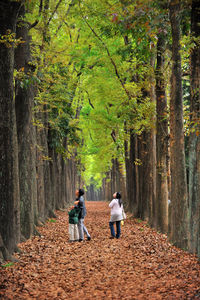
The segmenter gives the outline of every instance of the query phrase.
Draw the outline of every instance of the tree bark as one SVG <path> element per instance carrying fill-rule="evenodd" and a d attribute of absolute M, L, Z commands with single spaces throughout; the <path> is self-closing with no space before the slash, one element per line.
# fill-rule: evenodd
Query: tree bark
<path fill-rule="evenodd" d="M 155 189 L 154 190 L 155 183 L 153 173 L 154 175 L 154 171 L 155 165 L 152 164 L 155 162 L 154 153 L 155 149 L 154 136 L 152 131 L 144 131 L 138 138 L 138 156 L 140 163 L 138 167 L 139 171 L 139 196 L 138 213 L 138 217 L 149 222 L 151 222 L 153 198 Z"/>
<path fill-rule="evenodd" d="M 1 236 L 1 232 L 0 234 L 0 265 L 5 261 L 9 260 L 13 261 L 15 260 L 9 252 L 5 246 L 3 242 L 3 240 Z"/>
<path fill-rule="evenodd" d="M 191 119 L 192 128 L 189 139 L 189 201 L 190 223 L 190 232 L 189 249 L 192 253 L 196 253 L 200 258 L 200 46 L 199 42 L 196 42 L 196 38 L 200 37 L 200 0 L 192 0 L 191 23 L 191 33 L 194 40 L 195 46 L 192 50 L 191 57 L 191 101 L 190 105 Z"/>
<path fill-rule="evenodd" d="M 126 189 L 128 208 L 133 214 L 136 217 L 138 217 L 139 196 L 139 173 L 138 166 L 136 162 L 138 158 L 138 138 L 130 129 L 130 136 L 129 141 L 125 141 L 124 145 L 125 153 L 126 178 Z M 127 130 L 125 127 L 126 132 L 127 134 Z"/>
<path fill-rule="evenodd" d="M 45 193 L 44 170 L 44 164 L 43 155 L 45 155 L 46 154 L 43 149 L 43 142 L 45 139 L 45 134 L 43 128 L 37 128 L 36 132 L 37 142 L 36 158 L 37 164 L 37 204 L 38 218 L 37 222 L 44 222 L 46 217 L 45 206 Z M 39 116 L 42 120 L 42 113 L 41 113 L 36 117 L 39 118 Z"/>
<path fill-rule="evenodd" d="M 8 40 L 7 38 L 9 34 L 15 34 L 16 30 L 16 24 L 20 3 L 5 0 L 0 2 L 0 35 L 6 37 L 0 47 L 0 117 L 1 115 L 0 122 L 0 232 L 4 245 L 11 254 L 14 251 L 20 238 L 19 192 L 18 169 L 18 150 L 17 145 L 16 122 L 14 99 L 13 72 L 14 70 L 14 42 Z"/>
<path fill-rule="evenodd" d="M 165 91 L 164 68 L 164 61 L 165 41 L 165 37 L 163 33 L 161 33 L 158 38 L 157 47 L 157 55 L 156 78 L 156 109 L 157 113 L 156 132 L 156 154 L 157 162 L 156 179 L 156 183 L 157 193 L 156 191 L 157 206 L 156 211 L 157 209 L 157 229 L 166 234 L 168 230 L 168 193 L 167 170 L 168 141 L 168 128 L 167 105 L 167 101 Z"/>
<path fill-rule="evenodd" d="M 43 127 L 38 129 L 38 135 L 37 133 L 38 140 L 38 144 L 40 148 L 37 152 L 38 158 L 38 164 L 37 168 L 38 172 L 38 210 L 41 221 L 43 222 L 50 216 L 54 214 L 51 208 L 52 199 L 53 195 L 51 189 L 52 187 L 50 177 L 51 171 L 50 167 L 48 137 L 49 139 L 49 129 L 48 116 L 47 105 L 43 103 L 42 112 L 38 113 L 38 117 L 43 125 Z M 42 34 L 42 44 L 40 49 L 42 54 L 40 55 L 45 56 L 45 45 L 49 45 L 50 39 L 48 23 L 49 15 L 48 16 L 49 10 L 49 0 L 44 0 L 44 6 L 42 18 L 43 25 Z M 43 60 L 43 66 L 45 66 L 45 58 Z"/>
<path fill-rule="evenodd" d="M 120 164 L 117 158 L 116 158 L 112 160 L 111 178 L 110 184 L 111 186 L 111 190 L 112 194 L 115 192 L 119 192 L 121 193 L 124 200 L 125 201 L 126 196 L 124 183 L 125 181 L 125 177 L 124 179 L 123 175 L 121 171 Z"/>
<path fill-rule="evenodd" d="M 153 147 L 149 150 L 152 151 L 151 160 L 151 164 L 152 188 L 152 196 L 151 210 L 150 223 L 151 227 L 156 228 L 157 224 L 157 213 L 156 206 L 157 208 L 156 189 L 157 189 L 156 182 L 156 164 L 157 160 L 156 153 L 156 128 L 153 127 L 151 130 L 151 147 Z M 150 98 L 152 103 L 156 103 L 155 81 L 154 73 L 150 77 Z M 154 71 L 155 65 L 155 58 L 154 54 L 153 54 L 150 61 L 151 66 Z M 155 125 L 156 121 L 156 116 L 154 116 L 152 120 L 152 121 Z"/>
<path fill-rule="evenodd" d="M 171 0 L 170 5 L 170 18 L 172 33 L 172 63 L 171 90 L 170 113 L 170 146 L 171 168 L 171 225 L 170 240 L 175 246 L 186 249 L 188 248 L 188 209 L 187 188 L 186 177 L 185 160 L 184 143 L 183 120 L 183 111 L 182 88 L 181 58 L 180 53 L 180 25 L 179 21 L 180 11 L 180 1 Z"/>
<path fill-rule="evenodd" d="M 30 40 L 28 24 L 23 20 L 25 15 L 25 7 L 22 5 L 19 15 L 20 19 L 16 31 L 16 37 L 22 39 L 23 43 L 18 46 L 15 51 L 15 68 L 19 71 L 24 72 L 24 79 L 16 79 L 15 86 L 15 102 L 17 126 L 18 142 L 19 156 L 18 154 L 19 162 L 19 170 L 20 192 L 20 208 L 21 230 L 22 235 L 26 238 L 28 238 L 33 234 L 34 224 L 34 209 L 36 201 L 34 190 L 36 190 L 36 177 L 35 144 L 36 144 L 34 132 L 35 129 L 32 123 L 32 115 L 34 96 L 34 91 L 33 86 L 31 83 L 31 78 L 32 74 L 31 69 Z"/>

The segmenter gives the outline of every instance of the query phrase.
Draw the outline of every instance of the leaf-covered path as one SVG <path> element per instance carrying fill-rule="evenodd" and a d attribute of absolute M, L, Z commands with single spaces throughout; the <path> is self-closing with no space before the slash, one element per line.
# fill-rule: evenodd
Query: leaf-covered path
<path fill-rule="evenodd" d="M 102 202 L 87 202 L 87 208 L 88 214 L 85 221 L 87 227 L 92 237 L 91 241 L 68 243 L 68 212 L 58 212 L 56 222 L 49 222 L 43 227 L 38 228 L 42 237 L 35 237 L 19 245 L 22 253 L 16 257 L 20 260 L 12 266 L 0 268 L 0 298 L 5 299 L 102 299 L 182 299 L 200 299 L 200 267 L 195 257 L 170 245 L 167 241 L 165 236 L 157 233 L 151 229 L 143 222 L 131 218 L 127 219 L 122 229 L 122 237 L 118 240 L 109 239 L 109 229 L 108 225 L 109 215 L 108 203 Z"/>

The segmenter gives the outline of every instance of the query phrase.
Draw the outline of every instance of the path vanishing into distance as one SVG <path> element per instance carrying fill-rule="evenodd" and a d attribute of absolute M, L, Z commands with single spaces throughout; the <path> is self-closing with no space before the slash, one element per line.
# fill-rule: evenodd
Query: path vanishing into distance
<path fill-rule="evenodd" d="M 92 237 L 91 241 L 68 243 L 68 211 L 56 211 L 57 219 L 51 219 L 42 227 L 38 227 L 41 237 L 36 236 L 18 245 L 22 253 L 15 255 L 19 262 L 12 264 L 7 263 L 0 267 L 0 299 L 75 299 L 131 299 L 140 300 L 151 299 L 200 299 L 200 266 L 196 257 L 176 248 L 168 243 L 166 236 L 151 229 L 145 222 L 133 218 L 129 216 L 122 227 L 122 234 L 120 239 L 109 239 L 110 235 L 108 222 L 110 211 L 106 202 L 86 202 L 87 212 L 85 223 Z"/>

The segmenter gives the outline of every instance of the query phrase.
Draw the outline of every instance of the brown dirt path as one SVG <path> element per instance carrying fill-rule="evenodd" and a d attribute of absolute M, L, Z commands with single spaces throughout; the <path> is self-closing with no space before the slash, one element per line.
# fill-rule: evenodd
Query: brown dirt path
<path fill-rule="evenodd" d="M 55 223 L 49 222 L 39 230 L 43 237 L 35 237 L 19 245 L 23 253 L 17 256 L 19 262 L 9 267 L 0 267 L 0 299 L 6 299 L 73 299 L 129 299 L 133 300 L 160 299 L 200 299 L 200 267 L 195 256 L 186 253 L 170 245 L 166 240 L 166 236 L 157 233 L 148 227 L 146 223 L 130 218 L 126 220 L 122 230 L 122 235 L 120 239 L 111 240 L 108 226 L 109 214 L 108 202 L 87 202 L 87 215 L 85 223 L 92 237 L 92 241 L 80 243 L 68 243 L 68 212 L 57 212 L 58 217 Z"/>

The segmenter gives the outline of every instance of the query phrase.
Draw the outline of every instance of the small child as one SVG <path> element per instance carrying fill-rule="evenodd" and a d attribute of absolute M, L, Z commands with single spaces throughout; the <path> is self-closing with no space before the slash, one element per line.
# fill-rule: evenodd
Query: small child
<path fill-rule="evenodd" d="M 69 218 L 69 242 L 79 241 L 79 237 L 78 222 L 78 217 L 80 212 L 80 208 L 76 206 L 75 206 L 68 212 Z"/>

